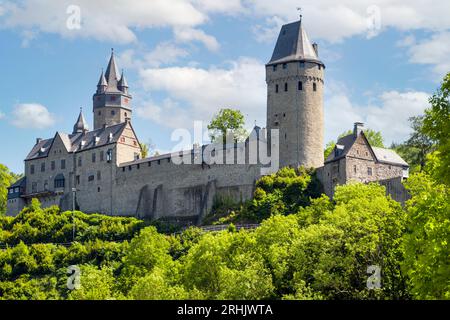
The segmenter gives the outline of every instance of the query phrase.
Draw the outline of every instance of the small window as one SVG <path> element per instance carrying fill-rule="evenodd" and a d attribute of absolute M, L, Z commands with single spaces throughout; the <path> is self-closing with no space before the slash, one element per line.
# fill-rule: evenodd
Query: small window
<path fill-rule="evenodd" d="M 78 174 L 76 177 L 76 184 L 79 185 L 80 183 L 80 177 Z"/>
<path fill-rule="evenodd" d="M 161 163 L 161 161 L 159 160 L 157 160 L 157 164 L 160 165 Z"/>
<path fill-rule="evenodd" d="M 81 167 L 82 165 L 82 159 L 80 156 L 78 159 L 78 167 Z"/>
<path fill-rule="evenodd" d="M 125 137 L 121 137 L 120 140 L 120 142 L 125 143 Z"/>
<path fill-rule="evenodd" d="M 130 166 L 132 165 L 128 166 L 128 170 L 131 171 L 132 170 L 132 166 Z"/>
<path fill-rule="evenodd" d="M 97 180 L 101 180 L 101 171 L 97 171 Z"/>
<path fill-rule="evenodd" d="M 316 83 L 313 83 L 313 91 L 317 91 L 317 87 Z"/>
<path fill-rule="evenodd" d="M 128 115 L 126 111 L 124 115 L 126 116 L 124 117 L 128 117 Z"/>
<path fill-rule="evenodd" d="M 103 162 L 104 160 L 104 151 L 100 151 L 100 162 Z"/>
<path fill-rule="evenodd" d="M 279 86 L 277 83 L 275 87 L 275 92 L 278 93 L 279 91 Z"/>
<path fill-rule="evenodd" d="M 287 92 L 288 90 L 288 83 L 285 83 L 284 87 L 284 91 Z"/>
<path fill-rule="evenodd" d="M 355 175 L 357 172 L 357 166 L 355 165 L 353 167 Z"/>
<path fill-rule="evenodd" d="M 391 165 L 388 166 L 389 170 L 393 169 L 392 168 Z"/>
<path fill-rule="evenodd" d="M 54 171 L 55 169 L 55 161 L 51 161 L 51 170 Z"/>
<path fill-rule="evenodd" d="M 122 171 L 125 172 L 125 167 L 122 167 Z"/>
<path fill-rule="evenodd" d="M 140 168 L 140 164 L 137 164 L 137 168 L 139 171 Z"/>
<path fill-rule="evenodd" d="M 62 159 L 61 162 L 61 168 L 63 171 L 66 167 L 66 163 L 65 159 Z"/>
<path fill-rule="evenodd" d="M 373 168 L 369 167 L 367 169 L 368 176 L 372 176 L 372 169 Z"/>
<path fill-rule="evenodd" d="M 300 68 L 305 68 L 305 62 L 301 61 L 300 64 Z"/>
<path fill-rule="evenodd" d="M 100 116 L 101 115 L 101 111 L 98 111 L 98 115 Z"/>
<path fill-rule="evenodd" d="M 274 72 L 277 71 L 277 65 L 275 65 L 277 64 L 273 65 L 273 70 Z"/>
<path fill-rule="evenodd" d="M 92 162 L 95 163 L 96 161 L 96 153 L 92 153 Z"/>
<path fill-rule="evenodd" d="M 287 133 L 285 133 L 285 141 L 287 138 Z"/>
<path fill-rule="evenodd" d="M 111 112 L 112 117 L 113 116 L 115 115 L 115 111 L 113 109 Z M 114 100 L 115 100 L 115 99 L 114 98 Z"/>
<path fill-rule="evenodd" d="M 35 167 L 36 166 L 32 165 L 30 167 L 30 174 L 34 174 L 35 172 Z"/>
<path fill-rule="evenodd" d="M 283 117 L 286 117 L 286 113 L 283 113 Z"/>
<path fill-rule="evenodd" d="M 41 172 L 45 172 L 45 163 L 41 163 Z"/>
<path fill-rule="evenodd" d="M 321 69 L 321 65 L 319 63 L 318 68 L 320 71 Z"/>
<path fill-rule="evenodd" d="M 301 81 L 299 81 L 298 84 L 298 90 L 301 90 L 299 91 L 303 90 L 303 85 Z"/>
<path fill-rule="evenodd" d="M 55 189 L 60 188 L 64 188 L 65 186 L 65 181 L 64 177 L 60 177 L 60 178 L 54 180 L 54 185 Z"/>
<path fill-rule="evenodd" d="M 133 140 L 133 145 L 136 146 L 137 146 L 137 141 Z"/>
<path fill-rule="evenodd" d="M 90 175 L 88 178 L 89 183 L 90 182 L 94 181 L 95 178 L 94 175 Z"/>
<path fill-rule="evenodd" d="M 108 149 L 106 157 L 107 158 L 107 162 L 111 162 L 112 160 L 112 149 Z"/>
<path fill-rule="evenodd" d="M 283 65 L 283 69 L 287 69 L 287 63 L 284 63 Z"/>
<path fill-rule="evenodd" d="M 101 192 L 101 188 L 99 186 L 97 190 L 99 192 Z"/>

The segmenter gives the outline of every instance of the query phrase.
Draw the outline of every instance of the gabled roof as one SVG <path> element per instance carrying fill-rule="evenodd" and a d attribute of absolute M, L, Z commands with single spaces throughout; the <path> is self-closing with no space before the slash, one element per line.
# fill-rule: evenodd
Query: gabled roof
<path fill-rule="evenodd" d="M 79 133 L 73 134 L 57 133 L 54 138 L 41 141 L 33 147 L 31 151 L 26 158 L 25 161 L 47 157 L 53 143 L 57 135 L 60 136 L 66 148 L 69 153 L 79 152 L 94 148 L 103 146 L 117 142 L 128 122 L 124 122 L 119 124 L 83 133 Z"/>
<path fill-rule="evenodd" d="M 273 64 L 294 61 L 313 61 L 324 65 L 319 59 L 302 25 L 301 21 L 297 21 L 289 24 L 283 25 L 280 32 L 272 57 L 268 64 Z"/>
<path fill-rule="evenodd" d="M 390 149 L 376 147 L 372 147 L 366 137 L 363 131 L 359 134 L 362 135 L 375 157 L 378 162 L 387 163 L 396 165 L 409 166 L 407 162 L 402 159 L 394 150 Z M 346 156 L 356 140 L 356 136 L 352 133 L 339 139 L 337 143 L 335 148 L 326 159 L 325 163 L 331 162 L 346 157 Z M 338 154 L 334 151 L 338 148 Z"/>

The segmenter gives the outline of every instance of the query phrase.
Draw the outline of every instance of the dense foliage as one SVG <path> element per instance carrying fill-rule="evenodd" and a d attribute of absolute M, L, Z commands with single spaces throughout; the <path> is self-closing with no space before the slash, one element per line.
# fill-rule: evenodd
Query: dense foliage
<path fill-rule="evenodd" d="M 212 142 L 222 143 L 226 143 L 229 138 L 229 142 L 235 140 L 242 141 L 247 138 L 248 134 L 244 127 L 245 121 L 243 114 L 238 110 L 226 108 L 220 110 L 218 114 L 214 116 L 214 117 L 208 125 L 209 134 Z"/>

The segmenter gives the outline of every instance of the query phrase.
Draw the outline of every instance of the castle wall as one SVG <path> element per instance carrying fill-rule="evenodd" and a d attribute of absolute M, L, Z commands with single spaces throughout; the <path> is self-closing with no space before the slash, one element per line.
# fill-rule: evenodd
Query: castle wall
<path fill-rule="evenodd" d="M 236 202 L 243 201 L 251 198 L 253 194 L 254 184 L 260 173 L 260 165 L 214 165 L 184 164 L 178 165 L 171 162 L 169 158 L 162 159 L 118 168 L 116 179 L 114 183 L 112 215 L 134 215 L 154 219 L 165 217 L 204 217 L 211 209 L 217 197 L 230 197 Z"/>

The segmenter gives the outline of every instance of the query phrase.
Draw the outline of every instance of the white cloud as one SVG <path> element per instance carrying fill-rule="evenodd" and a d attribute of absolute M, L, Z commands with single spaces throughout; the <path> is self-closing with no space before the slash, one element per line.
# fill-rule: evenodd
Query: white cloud
<path fill-rule="evenodd" d="M 152 67 L 159 67 L 165 65 L 171 64 L 177 62 L 180 58 L 185 57 L 189 55 L 188 51 L 169 42 L 164 42 L 157 45 L 153 50 L 149 51 L 138 51 L 131 49 L 126 50 L 119 54 L 118 58 L 118 62 L 123 68 L 132 69 L 138 69 Z"/>
<path fill-rule="evenodd" d="M 218 51 L 220 46 L 216 38 L 212 36 L 207 34 L 203 31 L 198 29 L 190 28 L 174 28 L 174 32 L 176 40 L 180 42 L 188 42 L 197 41 L 202 43 L 208 50 L 213 51 Z"/>
<path fill-rule="evenodd" d="M 25 0 L 19 3 L 8 1 L 4 1 L 4 13 L 0 25 L 12 28 L 16 27 L 29 30 L 59 34 L 65 37 L 79 37 L 94 38 L 99 40 L 112 41 L 120 43 L 127 43 L 136 41 L 135 29 L 158 27 L 192 27 L 202 24 L 207 20 L 207 15 L 195 8 L 191 1 L 179 0 L 154 0 L 150 1 L 132 0 L 99 0 L 95 1 L 87 0 L 77 0 L 76 5 L 80 7 L 81 29 L 69 29 L 66 24 L 71 15 L 66 13 L 68 7 L 75 3 L 71 0 L 54 1 L 50 0 Z"/>
<path fill-rule="evenodd" d="M 325 117 L 326 141 L 335 140 L 339 134 L 353 128 L 353 123 L 357 121 L 363 121 L 366 127 L 382 132 L 386 145 L 389 146 L 391 142 L 401 142 L 407 139 L 411 131 L 408 120 L 410 117 L 423 114 L 424 109 L 428 107 L 428 100 L 429 94 L 424 92 L 412 91 L 403 92 L 393 91 L 386 91 L 377 96 L 374 102 L 361 106 L 352 103 L 346 93 L 335 93 L 331 94 L 325 98 Z"/>
<path fill-rule="evenodd" d="M 406 39 L 403 43 L 405 46 L 409 47 L 408 52 L 410 56 L 409 61 L 418 64 L 427 64 L 432 65 L 432 70 L 437 75 L 439 82 L 443 76 L 450 71 L 450 31 L 447 32 L 444 32 L 435 34 L 428 39 L 417 43 L 416 41 Z"/>
<path fill-rule="evenodd" d="M 42 129 L 50 127 L 54 125 L 55 121 L 54 115 L 49 112 L 46 107 L 40 104 L 34 103 L 28 104 L 20 104 L 15 106 L 12 112 L 12 124 L 17 127 L 22 128 Z"/>
<path fill-rule="evenodd" d="M 343 0 L 339 1 L 329 0 L 306 0 L 301 3 L 304 23 L 313 38 L 337 42 L 350 37 L 359 35 L 371 37 L 390 27 L 405 31 L 423 29 L 430 31 L 442 31 L 450 28 L 450 19 L 447 18 L 450 11 L 450 2 L 437 0 L 428 1 L 416 0 L 411 0 L 407 2 L 399 0 Z M 286 22 L 298 19 L 298 12 L 294 9 L 299 6 L 298 1 L 294 0 L 247 0 L 247 5 L 255 15 L 262 17 L 276 17 Z M 277 29 L 278 25 L 273 27 Z"/>
<path fill-rule="evenodd" d="M 235 62 L 230 62 L 227 68 L 210 67 L 206 69 L 191 67 L 174 67 L 145 69 L 140 72 L 141 81 L 145 89 L 152 91 L 164 91 L 171 99 L 166 100 L 162 106 L 157 106 L 153 102 L 141 107 L 137 114 L 169 127 L 179 127 L 181 123 L 186 127 L 186 122 L 196 120 L 208 121 L 219 109 L 227 107 L 240 109 L 251 125 L 255 119 L 260 124 L 265 124 L 266 87 L 264 74 L 265 70 L 264 65 L 259 61 L 248 58 L 241 58 Z M 180 119 L 175 121 L 172 119 Z"/>

